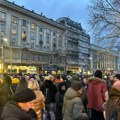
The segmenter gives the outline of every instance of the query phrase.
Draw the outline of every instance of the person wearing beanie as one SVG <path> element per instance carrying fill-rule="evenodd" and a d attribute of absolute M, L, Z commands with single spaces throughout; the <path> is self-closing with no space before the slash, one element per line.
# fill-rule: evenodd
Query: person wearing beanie
<path fill-rule="evenodd" d="M 26 78 L 24 77 L 19 78 L 20 80 L 20 82 L 16 88 L 15 93 L 19 92 L 27 88 L 28 85 L 27 84 Z"/>
<path fill-rule="evenodd" d="M 54 111 L 55 113 L 55 96 L 57 92 L 57 88 L 53 83 L 52 76 L 50 75 L 47 77 L 45 77 L 45 81 L 41 88 L 41 90 L 46 99 L 45 100 L 45 110 L 48 111 L 48 118 L 49 120 L 51 116 L 51 120 L 54 120 L 55 118 Z"/>
<path fill-rule="evenodd" d="M 109 94 L 109 98 L 106 104 L 106 111 L 105 109 L 106 115 L 106 120 L 120 120 L 120 81 L 115 82 L 112 86 L 111 89 L 111 90 Z"/>
<path fill-rule="evenodd" d="M 56 106 L 55 115 L 55 117 L 56 115 L 55 120 L 63 120 L 62 115 L 62 109 L 64 96 L 67 89 L 67 85 L 66 82 L 61 82 L 58 86 L 58 91 L 55 96 Z"/>
<path fill-rule="evenodd" d="M 80 96 L 82 93 L 82 85 L 80 81 L 73 80 L 71 83 L 71 87 L 67 89 L 66 93 L 65 93 L 63 105 L 62 110 L 63 119 L 66 120 L 81 120 L 85 119 L 83 120 L 88 120 L 88 117 L 84 110 L 84 105 L 83 107 L 82 101 Z"/>
<path fill-rule="evenodd" d="M 23 90 L 14 94 L 12 97 L 12 100 L 7 102 L 3 109 L 1 116 L 1 120 L 37 120 L 37 116 L 33 109 L 32 108 L 34 104 L 33 105 L 33 101 L 36 97 L 35 93 L 31 90 L 31 89 L 27 88 Z"/>
<path fill-rule="evenodd" d="M 94 74 L 94 77 L 89 78 L 88 81 L 88 87 L 87 92 L 88 100 L 88 104 L 87 106 L 91 111 L 92 112 L 91 117 L 92 120 L 104 120 L 103 112 L 103 108 L 102 106 L 105 101 L 105 93 L 107 90 L 107 85 L 106 85 L 104 80 L 102 80 L 102 71 L 100 70 L 96 70 Z"/>

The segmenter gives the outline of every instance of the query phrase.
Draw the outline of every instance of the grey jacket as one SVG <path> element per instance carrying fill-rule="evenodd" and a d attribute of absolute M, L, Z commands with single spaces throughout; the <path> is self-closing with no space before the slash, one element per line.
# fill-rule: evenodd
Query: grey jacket
<path fill-rule="evenodd" d="M 69 87 L 65 94 L 64 98 L 63 109 L 62 107 L 63 120 L 88 120 L 88 118 L 86 114 L 87 113 L 82 113 L 84 109 L 81 99 L 77 92 L 78 91 L 76 91 L 70 87 L 70 89 Z"/>

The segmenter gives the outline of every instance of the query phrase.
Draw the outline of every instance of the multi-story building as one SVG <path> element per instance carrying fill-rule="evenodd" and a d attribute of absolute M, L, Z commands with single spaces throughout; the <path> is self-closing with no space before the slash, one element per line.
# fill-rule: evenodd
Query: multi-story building
<path fill-rule="evenodd" d="M 66 27 L 66 33 L 67 49 L 66 47 L 67 51 L 67 59 L 66 63 L 67 67 L 67 71 L 75 71 L 79 72 L 88 71 L 90 68 L 90 36 L 87 34 L 86 34 L 85 30 L 83 30 L 80 23 L 75 22 L 68 18 L 64 17 L 62 18 L 57 19 L 57 23 L 58 22 Z"/>
<path fill-rule="evenodd" d="M 112 73 L 117 72 L 118 68 L 118 52 L 115 51 L 110 49 L 111 48 L 104 48 L 97 46 L 93 44 L 91 44 L 91 52 L 90 56 L 91 60 L 90 58 L 91 62 L 91 72 L 93 72 L 97 69 L 100 69 L 106 73 Z"/>
<path fill-rule="evenodd" d="M 36 66 L 40 69 L 49 71 L 50 70 L 62 69 L 63 71 L 66 66 L 66 44 L 65 31 L 65 27 L 57 22 L 47 18 L 41 14 L 42 15 L 36 14 L 32 9 L 32 11 L 25 9 L 24 6 L 21 7 L 13 3 L 9 2 L 6 0 L 0 0 L 0 43 L 2 52 L 1 53 L 0 69 L 3 71 L 3 64 L 4 66 L 4 71 L 21 72 L 31 72 L 29 73 L 35 72 Z M 3 41 L 6 40 L 8 41 Z"/>

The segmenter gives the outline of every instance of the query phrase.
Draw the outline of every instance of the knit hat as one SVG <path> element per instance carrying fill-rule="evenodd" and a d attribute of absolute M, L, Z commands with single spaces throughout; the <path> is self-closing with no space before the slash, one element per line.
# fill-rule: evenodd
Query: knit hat
<path fill-rule="evenodd" d="M 72 83 L 72 81 L 79 81 L 80 82 L 79 76 L 75 75 L 70 79 Z"/>
<path fill-rule="evenodd" d="M 94 76 L 95 77 L 102 78 L 102 71 L 98 69 L 98 70 L 95 71 Z"/>
<path fill-rule="evenodd" d="M 33 92 L 34 91 L 28 88 L 27 88 L 23 90 L 17 93 L 16 93 L 12 96 L 13 100 L 13 101 L 18 102 L 24 103 L 29 102 L 35 99 L 36 97 L 35 93 Z"/>
<path fill-rule="evenodd" d="M 117 74 L 113 77 L 115 77 L 120 80 L 120 74 Z"/>
<path fill-rule="evenodd" d="M 112 88 L 116 89 L 116 90 L 120 91 L 120 81 L 116 81 L 112 86 Z"/>
<path fill-rule="evenodd" d="M 28 82 L 26 81 L 25 77 L 21 77 L 20 79 L 20 83 L 24 83 L 23 84 Z"/>
<path fill-rule="evenodd" d="M 76 91 L 77 91 L 82 88 L 82 85 L 80 81 L 75 81 L 75 80 L 71 82 L 71 88 L 72 88 Z"/>

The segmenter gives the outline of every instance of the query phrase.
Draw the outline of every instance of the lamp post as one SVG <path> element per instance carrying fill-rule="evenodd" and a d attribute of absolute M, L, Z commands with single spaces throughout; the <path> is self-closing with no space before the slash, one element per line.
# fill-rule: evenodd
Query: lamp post
<path fill-rule="evenodd" d="M 2 40 L 7 43 L 9 48 L 10 48 L 10 62 L 11 66 L 10 71 L 12 74 L 12 47 L 9 45 L 8 40 L 9 39 L 5 38 Z M 3 56 L 5 54 L 4 53 L 1 54 L 3 54 L 2 56 L 5 57 Z M 3 47 L 4 47 L 4 46 L 3 45 Z"/>

